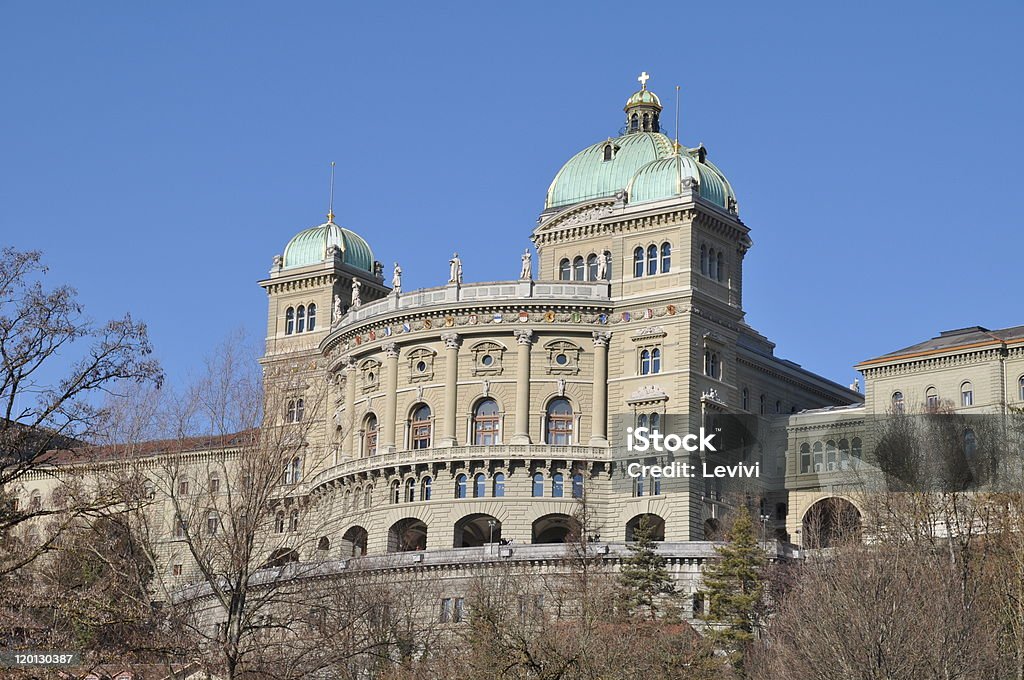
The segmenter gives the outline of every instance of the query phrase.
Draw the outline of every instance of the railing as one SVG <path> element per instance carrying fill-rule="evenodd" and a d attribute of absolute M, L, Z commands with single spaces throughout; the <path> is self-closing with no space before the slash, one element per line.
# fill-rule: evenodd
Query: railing
<path fill-rule="evenodd" d="M 324 470 L 303 483 L 307 488 L 312 489 L 347 475 L 380 468 L 457 460 L 479 460 L 496 458 L 523 459 L 612 460 L 612 452 L 609 448 L 582 446 L 559 446 L 540 444 L 517 445 L 500 444 L 485 446 L 473 445 L 398 451 L 345 461 Z"/>
<path fill-rule="evenodd" d="M 396 295 L 392 294 L 382 299 L 367 303 L 354 310 L 350 310 L 338 321 L 332 325 L 332 331 L 343 329 L 371 318 L 395 312 L 418 310 L 451 303 L 464 303 L 510 301 L 555 300 L 605 302 L 610 299 L 608 282 L 558 281 L 541 281 L 522 280 L 518 281 L 488 282 L 446 286 L 422 289 Z"/>

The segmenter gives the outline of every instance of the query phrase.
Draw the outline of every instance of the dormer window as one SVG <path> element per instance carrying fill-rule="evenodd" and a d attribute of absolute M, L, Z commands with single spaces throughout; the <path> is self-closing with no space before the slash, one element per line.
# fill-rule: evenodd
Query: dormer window
<path fill-rule="evenodd" d="M 603 161 L 609 161 L 614 159 L 616 149 L 614 145 L 609 143 L 604 146 L 603 151 Z"/>

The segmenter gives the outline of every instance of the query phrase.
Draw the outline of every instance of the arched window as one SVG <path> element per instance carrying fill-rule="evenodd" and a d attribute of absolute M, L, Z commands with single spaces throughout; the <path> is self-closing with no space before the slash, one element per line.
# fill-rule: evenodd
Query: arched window
<path fill-rule="evenodd" d="M 775 404 L 775 413 L 777 414 L 781 414 L 782 412 L 782 404 L 781 400 L 777 400 Z"/>
<path fill-rule="evenodd" d="M 1019 392 L 1018 396 L 1020 400 L 1024 401 L 1024 376 L 1021 376 L 1018 381 Z"/>
<path fill-rule="evenodd" d="M 552 475 L 551 494 L 552 498 L 559 498 L 563 497 L 563 477 L 562 473 L 556 473 Z"/>
<path fill-rule="evenodd" d="M 293 509 L 290 514 L 289 523 L 289 532 L 297 532 L 299 529 L 299 519 L 300 515 L 298 509 Z"/>
<path fill-rule="evenodd" d="M 651 495 L 661 495 L 661 477 L 654 477 L 651 481 Z"/>
<path fill-rule="evenodd" d="M 559 268 L 559 280 L 566 280 L 566 281 L 571 279 L 571 266 L 569 258 L 564 258 L 560 261 Z"/>
<path fill-rule="evenodd" d="M 743 388 L 742 392 L 741 401 L 741 406 L 743 410 L 749 410 L 749 391 L 747 388 Z"/>
<path fill-rule="evenodd" d="M 215 494 L 219 492 L 220 482 L 219 473 L 216 471 L 212 471 L 209 475 L 209 489 L 210 493 Z M 147 487 L 147 497 L 152 498 L 153 496 L 149 495 L 151 491 L 151 487 Z"/>
<path fill-rule="evenodd" d="M 319 539 L 317 545 L 317 550 L 323 552 L 327 552 L 330 548 L 330 539 L 325 536 Z"/>
<path fill-rule="evenodd" d="M 661 417 L 660 414 L 655 412 L 650 414 L 650 428 L 652 432 L 660 432 L 660 421 Z"/>
<path fill-rule="evenodd" d="M 760 397 L 759 412 L 763 416 L 766 412 L 766 397 L 763 393 Z"/>
<path fill-rule="evenodd" d="M 971 382 L 967 381 L 962 384 L 961 389 L 961 405 L 964 407 L 968 407 L 973 406 L 974 399 L 973 398 L 973 387 Z"/>
<path fill-rule="evenodd" d="M 587 280 L 592 281 L 598 281 L 598 256 L 595 254 L 590 254 L 587 258 Z"/>
<path fill-rule="evenodd" d="M 296 423 L 296 403 L 294 399 L 291 399 L 286 402 L 286 417 L 285 419 L 287 423 Z"/>
<path fill-rule="evenodd" d="M 316 306 L 313 302 L 307 306 L 307 331 L 311 332 L 315 330 L 316 320 Z"/>
<path fill-rule="evenodd" d="M 848 469 L 850 453 L 849 448 L 849 441 L 845 439 L 841 439 L 838 444 L 839 452 L 839 468 L 844 470 Z"/>
<path fill-rule="evenodd" d="M 897 391 L 892 394 L 891 401 L 893 413 L 898 414 L 904 413 L 905 406 L 904 403 L 904 395 L 901 391 Z"/>
<path fill-rule="evenodd" d="M 706 351 L 705 354 L 705 374 L 713 378 L 719 378 L 719 359 L 716 352 Z"/>
<path fill-rule="evenodd" d="M 285 334 L 290 335 L 294 333 L 295 313 L 294 308 L 288 307 L 285 314 Z"/>
<path fill-rule="evenodd" d="M 492 495 L 495 497 L 504 497 L 505 493 L 505 475 L 501 472 L 496 472 L 493 476 L 493 491 Z"/>
<path fill-rule="evenodd" d="M 717 275 L 716 277 L 719 282 L 724 282 L 725 275 L 724 256 L 722 251 L 718 251 L 717 256 L 716 271 Z"/>
<path fill-rule="evenodd" d="M 641 351 L 640 358 L 640 375 L 648 375 L 650 372 L 650 351 L 646 349 Z"/>
<path fill-rule="evenodd" d="M 421 479 L 420 490 L 420 497 L 422 501 L 427 501 L 431 500 L 432 492 L 432 478 L 428 476 Z"/>
<path fill-rule="evenodd" d="M 366 416 L 364 423 L 364 455 L 369 456 L 376 455 L 377 451 L 378 431 L 378 424 L 377 417 L 372 412 Z"/>
<path fill-rule="evenodd" d="M 660 269 L 662 273 L 668 273 L 671 268 L 671 243 L 666 242 L 661 245 L 661 260 Z"/>
<path fill-rule="evenodd" d="M 837 458 L 835 441 L 830 440 L 826 442 L 825 451 L 825 455 L 826 471 L 834 471 L 836 468 Z"/>
<path fill-rule="evenodd" d="M 411 449 L 426 449 L 431 447 L 432 430 L 431 411 L 429 406 L 425 404 L 421 404 L 412 411 L 410 426 Z"/>
<path fill-rule="evenodd" d="M 390 493 L 389 497 L 392 504 L 398 504 L 401 500 L 401 489 L 399 480 L 393 480 L 390 485 Z"/>
<path fill-rule="evenodd" d="M 634 251 L 634 277 L 637 278 L 642 277 L 644 273 L 644 248 L 637 246 Z"/>
<path fill-rule="evenodd" d="M 800 473 L 807 473 L 810 471 L 811 457 L 810 445 L 806 443 L 801 445 L 800 452 Z"/>
<path fill-rule="evenodd" d="M 631 117 L 630 122 L 630 129 L 633 133 L 639 130 L 639 118 L 638 114 L 634 113 Z"/>
<path fill-rule="evenodd" d="M 285 529 L 285 514 L 283 510 L 279 511 L 275 514 L 275 518 L 274 527 L 275 533 L 284 533 Z"/>
<path fill-rule="evenodd" d="M 544 497 L 544 477 L 542 473 L 536 472 L 532 478 L 532 497 Z"/>
<path fill-rule="evenodd" d="M 606 144 L 603 149 L 603 161 L 609 161 L 613 159 L 613 146 L 610 144 Z"/>
<path fill-rule="evenodd" d="M 572 477 L 572 497 L 578 499 L 583 498 L 584 492 L 584 476 L 580 473 L 575 473 Z"/>
<path fill-rule="evenodd" d="M 634 481 L 634 497 L 644 497 L 644 489 L 645 481 L 643 476 L 637 476 Z"/>
<path fill-rule="evenodd" d="M 492 445 L 500 443 L 500 427 L 498 406 L 496 400 L 487 398 L 479 402 L 474 410 L 473 420 L 474 445 Z"/>
<path fill-rule="evenodd" d="M 368 509 L 371 507 L 372 497 L 372 486 L 367 486 L 364 491 L 364 509 Z"/>
<path fill-rule="evenodd" d="M 583 256 L 576 256 L 573 261 L 573 278 L 577 281 L 583 281 L 585 278 L 585 266 Z"/>
<path fill-rule="evenodd" d="M 706 246 L 702 244 L 700 248 L 700 269 L 702 275 L 707 276 L 709 272 L 708 269 L 708 257 L 707 250 Z"/>
<path fill-rule="evenodd" d="M 550 402 L 547 409 L 546 426 L 546 435 L 545 440 L 547 444 L 552 445 L 568 446 L 572 444 L 574 417 L 573 410 L 568 400 L 564 398 L 557 398 Z"/>
<path fill-rule="evenodd" d="M 302 478 L 302 457 L 296 456 L 291 459 L 291 481 L 296 484 L 300 482 Z"/>
<path fill-rule="evenodd" d="M 295 400 L 295 413 L 293 422 L 301 422 L 304 417 L 304 398 L 299 398 Z"/>
<path fill-rule="evenodd" d="M 932 409 L 936 409 L 939 405 L 939 398 L 937 390 L 935 387 L 929 387 L 926 391 L 926 404 L 927 408 Z"/>
<path fill-rule="evenodd" d="M 656 374 L 661 372 L 661 349 L 656 348 L 651 351 L 651 373 Z"/>
<path fill-rule="evenodd" d="M 643 113 L 643 124 L 642 129 L 646 131 L 650 130 L 650 115 L 647 113 Z"/>
<path fill-rule="evenodd" d="M 637 418 L 637 428 L 647 428 L 649 425 L 649 416 L 645 413 L 640 413 Z"/>
<path fill-rule="evenodd" d="M 813 468 L 814 472 L 823 472 L 823 457 L 822 442 L 815 442 L 813 446 Z"/>
<path fill-rule="evenodd" d="M 304 305 L 297 306 L 296 315 L 296 333 L 303 333 L 305 329 L 306 311 Z"/>
<path fill-rule="evenodd" d="M 647 275 L 654 275 L 658 273 L 658 246 L 651 244 L 647 250 Z"/>
<path fill-rule="evenodd" d="M 478 473 L 474 478 L 474 487 L 473 496 L 476 498 L 482 498 L 486 496 L 486 491 L 487 483 L 486 476 L 482 473 Z"/>
<path fill-rule="evenodd" d="M 207 513 L 207 534 L 211 536 L 216 535 L 218 531 L 220 523 L 219 515 L 214 510 Z"/>
<path fill-rule="evenodd" d="M 456 478 L 455 491 L 455 499 L 463 499 L 467 497 L 467 475 L 463 474 L 459 474 Z"/>
<path fill-rule="evenodd" d="M 415 479 L 410 478 L 405 481 L 405 502 L 414 502 L 415 498 Z"/>

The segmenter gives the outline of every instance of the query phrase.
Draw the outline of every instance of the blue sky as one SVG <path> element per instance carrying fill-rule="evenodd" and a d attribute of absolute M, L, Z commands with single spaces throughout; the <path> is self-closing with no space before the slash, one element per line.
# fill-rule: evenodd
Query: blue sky
<path fill-rule="evenodd" d="M 777 353 L 845 384 L 853 379 L 852 363 L 973 323 L 994 328 L 1024 323 L 1021 256 L 1024 246 L 1021 207 L 1024 101 L 1020 80 L 1024 3 L 464 3 L 5 3 L 0 14 L 0 243 L 44 250 L 55 280 L 75 284 L 91 315 L 102 319 L 129 311 L 148 322 L 160 357 L 174 381 L 199 368 L 201 356 L 240 326 L 259 339 L 265 332 L 265 297 L 256 283 L 293 233 L 324 221 L 330 160 L 338 161 L 337 220 L 368 238 L 379 260 L 402 262 L 407 289 L 443 283 L 449 254 L 458 247 L 469 281 L 514 277 L 551 177 L 574 152 L 619 130 L 622 105 L 646 69 L 671 118 L 674 84 L 682 85 L 682 142 L 707 145 L 712 160 L 730 177 L 755 245 L 746 258 L 745 303 L 749 322 L 778 343 Z"/>

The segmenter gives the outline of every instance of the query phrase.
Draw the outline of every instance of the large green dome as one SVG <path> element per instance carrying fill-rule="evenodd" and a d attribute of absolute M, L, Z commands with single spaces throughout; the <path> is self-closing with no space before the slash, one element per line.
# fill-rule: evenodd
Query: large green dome
<path fill-rule="evenodd" d="M 695 149 L 679 148 L 665 135 L 659 132 L 631 132 L 616 138 L 611 138 L 585 148 L 570 159 L 557 173 L 548 190 L 545 209 L 557 208 L 597 198 L 611 197 L 624 190 L 627 203 L 633 204 L 670 198 L 682 193 L 688 179 L 697 182 L 700 197 L 725 210 L 736 212 L 736 199 L 730 184 L 722 172 L 707 160 L 704 147 Z"/>
<path fill-rule="evenodd" d="M 372 252 L 367 242 L 357 234 L 334 223 L 333 216 L 329 216 L 328 222 L 302 231 L 290 240 L 285 249 L 283 267 L 288 268 L 299 267 L 322 262 L 327 258 L 330 246 L 335 246 L 340 250 L 343 263 L 373 273 L 374 261 Z"/>

